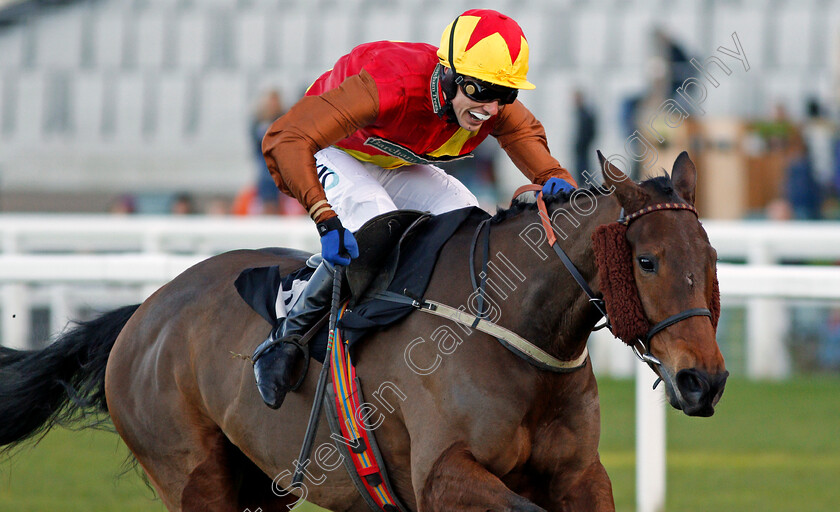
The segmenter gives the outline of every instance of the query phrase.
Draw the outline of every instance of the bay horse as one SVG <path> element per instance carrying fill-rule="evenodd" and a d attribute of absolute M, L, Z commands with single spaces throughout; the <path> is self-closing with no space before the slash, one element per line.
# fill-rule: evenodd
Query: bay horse
<path fill-rule="evenodd" d="M 300 498 L 337 512 L 368 509 L 338 460 L 325 426 L 317 431 L 313 464 L 307 465 L 304 485 L 293 494 L 283 487 L 301 446 L 320 365 L 315 361 L 299 392 L 289 394 L 280 410 L 266 408 L 256 390 L 251 366 L 230 353 L 249 354 L 272 328 L 242 301 L 232 284 L 244 268 L 275 265 L 288 272 L 300 267 L 306 255 L 295 251 L 241 250 L 215 256 L 186 270 L 139 305 L 120 308 L 73 328 L 44 350 L 25 352 L 4 348 L 0 353 L 0 444 L 12 445 L 56 424 L 77 420 L 89 410 L 104 410 L 170 511 L 282 511 Z M 614 511 L 611 482 L 599 458 L 600 415 L 598 393 L 591 363 L 565 374 L 545 371 L 514 355 L 489 335 L 474 330 L 468 335 L 452 321 L 417 312 L 369 337 L 356 351 L 356 373 L 378 401 L 376 436 L 394 491 L 407 509 L 414 511 Z M 601 316 L 545 240 L 526 235 L 541 222 L 536 208 L 520 205 L 495 215 L 489 237 L 490 254 L 501 257 L 511 273 L 487 283 L 486 300 L 497 309 L 495 320 L 560 360 L 572 360 L 584 353 L 588 336 Z M 706 308 L 713 301 L 716 255 L 697 217 L 684 209 L 668 209 L 636 219 L 627 229 L 635 282 L 646 317 L 652 325 L 681 311 Z M 547 209 L 561 246 L 596 295 L 601 281 L 590 237 L 594 231 L 628 213 L 663 204 L 692 205 L 697 171 L 685 152 L 675 161 L 671 174 L 634 184 L 600 155 L 604 185 L 548 203 Z M 648 341 L 646 357 L 663 381 L 670 404 L 690 415 L 711 415 L 728 376 L 709 315 L 696 314 L 666 326 Z M 475 226 L 462 226 L 443 247 L 426 293 L 428 298 L 456 307 L 470 303 L 472 292 L 469 257 Z M 448 326 L 448 336 L 440 337 L 440 326 Z"/>

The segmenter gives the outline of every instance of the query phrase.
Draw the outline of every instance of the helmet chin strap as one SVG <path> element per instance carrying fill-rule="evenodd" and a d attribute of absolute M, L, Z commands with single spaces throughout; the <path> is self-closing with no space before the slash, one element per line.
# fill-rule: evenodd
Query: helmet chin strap
<path fill-rule="evenodd" d="M 439 64 L 436 68 L 435 73 L 439 74 L 440 88 L 444 96 L 444 101 L 439 109 L 435 109 L 438 116 L 445 119 L 448 123 L 459 124 L 452 103 L 453 99 L 457 93 L 457 85 L 456 80 L 458 76 L 454 62 L 454 43 L 455 29 L 460 16 L 456 17 L 451 26 L 448 50 L 449 71 L 445 66 Z M 433 94 L 437 93 L 436 89 Z"/>
<path fill-rule="evenodd" d="M 457 124 L 457 120 L 452 103 L 452 100 L 457 92 L 457 86 L 452 76 L 452 72 L 448 70 L 441 64 L 438 63 L 433 73 L 431 84 L 432 88 L 432 97 L 434 110 L 437 115 L 448 122 Z"/>
<path fill-rule="evenodd" d="M 454 59 L 454 41 L 455 29 L 460 16 L 455 18 L 452 24 L 450 32 L 449 45 L 448 52 L 449 58 L 449 62 L 451 69 L 453 73 L 453 80 L 457 76 L 457 72 L 455 68 Z"/>

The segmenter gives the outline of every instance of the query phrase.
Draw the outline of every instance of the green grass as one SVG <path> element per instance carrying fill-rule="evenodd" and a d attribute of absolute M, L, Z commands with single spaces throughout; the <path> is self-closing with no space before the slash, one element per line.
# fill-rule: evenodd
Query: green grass
<path fill-rule="evenodd" d="M 671 409 L 667 416 L 667 510 L 684 512 L 733 511 L 790 512 L 835 512 L 840 508 L 840 378 L 801 378 L 779 383 L 759 382 L 731 379 L 714 416 L 710 418 L 691 418 Z M 599 383 L 602 399 L 602 459 L 613 482 L 617 511 L 633 511 L 635 502 L 634 395 L 633 383 L 602 379 Z"/>
<path fill-rule="evenodd" d="M 688 418 L 675 411 L 668 412 L 668 439 L 667 510 L 683 512 L 735 511 L 788 512 L 832 512 L 840 509 L 840 378 L 800 378 L 780 383 L 759 382 L 731 379 L 713 418 Z M 35 447 L 26 447 L 13 458 L 0 463 L 0 511 L 31 512 L 57 511 L 66 512 L 164 512 L 164 508 L 134 470 L 120 476 L 127 451 L 115 434 L 93 431 L 73 432 L 57 429 Z M 601 455 L 612 480 L 618 511 L 634 511 L 635 496 L 634 413 L 634 382 L 600 378 L 603 421 Z M 311 505 L 297 509 L 303 512 L 322 510 Z"/>
<path fill-rule="evenodd" d="M 128 451 L 116 434 L 92 430 L 77 432 L 57 429 L 44 438 L 37 446 L 25 446 L 9 460 L 4 460 L 0 466 L 0 511 L 30 512 L 63 511 L 113 512 L 118 511 L 133 512 L 165 510 L 152 491 L 147 488 L 137 472 L 130 471 L 121 476 L 125 471 L 123 464 Z"/>

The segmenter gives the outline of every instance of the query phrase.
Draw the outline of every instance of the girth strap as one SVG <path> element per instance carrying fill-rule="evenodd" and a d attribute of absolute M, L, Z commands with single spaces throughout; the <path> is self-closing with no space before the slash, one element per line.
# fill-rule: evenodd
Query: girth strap
<path fill-rule="evenodd" d="M 470 274 L 473 290 L 478 292 L 477 299 L 477 306 L 478 314 L 475 321 L 486 316 L 484 312 L 487 274 L 487 269 L 489 261 L 490 229 L 489 218 L 481 222 L 474 233 L 470 250 L 470 258 L 469 262 L 470 270 Z M 482 265 L 479 275 L 481 281 L 477 283 L 475 268 L 475 251 L 478 244 L 478 239 L 485 225 L 488 226 L 483 246 Z M 475 328 L 475 324 L 470 326 Z"/>

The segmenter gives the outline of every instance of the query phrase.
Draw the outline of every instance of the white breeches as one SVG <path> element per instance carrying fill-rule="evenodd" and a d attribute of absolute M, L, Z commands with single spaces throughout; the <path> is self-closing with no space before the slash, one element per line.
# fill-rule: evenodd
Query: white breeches
<path fill-rule="evenodd" d="M 328 147 L 315 154 L 318 177 L 325 190 L 327 199 L 344 226 L 351 231 L 357 231 L 366 221 L 380 214 L 399 209 L 412 209 L 438 214 L 470 206 L 479 206 L 476 197 L 459 181 L 434 165 L 413 165 L 387 170 L 370 163 L 360 161 L 341 150 L 334 147 Z"/>

